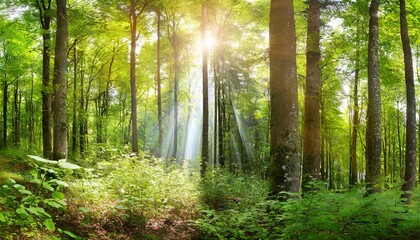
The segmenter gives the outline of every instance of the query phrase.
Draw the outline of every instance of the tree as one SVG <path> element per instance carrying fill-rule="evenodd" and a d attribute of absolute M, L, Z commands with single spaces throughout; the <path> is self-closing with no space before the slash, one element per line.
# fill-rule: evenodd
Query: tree
<path fill-rule="evenodd" d="M 56 41 L 54 65 L 53 94 L 53 102 L 52 106 L 53 112 L 53 159 L 58 160 L 67 158 L 67 80 L 66 76 L 67 70 L 67 54 L 68 32 L 68 19 L 66 9 L 66 0 L 56 0 L 57 10 L 57 26 Z"/>
<path fill-rule="evenodd" d="M 156 82 L 157 88 L 157 95 L 158 115 L 158 157 L 161 157 L 163 140 L 162 118 L 162 104 L 161 83 L 161 14 L 159 6 L 156 12 L 157 12 L 157 54 L 156 58 L 157 58 Z"/>
<path fill-rule="evenodd" d="M 203 96 L 203 119 L 202 130 L 201 163 L 201 176 L 204 177 L 207 167 L 208 163 L 209 151 L 208 147 L 209 143 L 209 121 L 208 98 L 208 70 L 207 53 L 207 49 L 204 47 L 202 47 L 202 76 L 203 88 L 202 92 Z M 202 1 L 201 22 L 201 41 L 204 42 L 206 35 L 206 1 Z"/>
<path fill-rule="evenodd" d="M 410 41 L 408 31 L 408 26 L 406 16 L 405 0 L 400 0 L 400 27 L 402 44 L 403 48 L 405 69 L 406 97 L 407 101 L 406 112 L 406 144 L 405 167 L 404 182 L 402 189 L 404 192 L 402 196 L 407 204 L 410 204 L 411 200 L 411 194 L 410 192 L 414 190 L 416 177 L 416 103 L 414 79 L 413 65 Z"/>
<path fill-rule="evenodd" d="M 368 191 L 368 193 L 375 193 L 380 191 L 380 188 L 377 186 L 381 173 L 381 106 L 379 70 L 378 45 L 379 39 L 378 34 L 379 30 L 378 21 L 378 16 L 379 0 L 372 0 L 370 6 L 369 13 L 370 17 L 369 24 L 368 60 L 368 99 L 367 122 L 366 138 L 367 146 L 366 152 L 367 156 L 366 167 L 366 180 Z"/>
<path fill-rule="evenodd" d="M 320 57 L 320 28 L 321 24 L 320 13 L 320 4 L 319 0 L 310 0 L 308 8 L 307 31 L 306 68 L 306 87 L 305 98 L 304 121 L 303 154 L 303 190 L 307 189 L 306 185 L 311 181 L 320 177 L 320 100 L 319 96 L 320 88 L 320 78 L 321 72 L 319 67 Z"/>
<path fill-rule="evenodd" d="M 128 13 L 130 26 L 130 85 L 131 107 L 131 134 L 132 152 L 137 153 L 139 148 L 138 143 L 137 115 L 137 96 L 136 73 L 136 53 L 137 41 L 139 37 L 138 29 L 138 21 L 140 20 L 140 16 L 144 13 L 151 0 L 130 0 L 126 6 L 125 3 L 119 5 L 119 9 L 120 8 Z"/>
<path fill-rule="evenodd" d="M 296 43 L 293 0 L 271 0 L 269 31 L 270 35 L 269 39 L 270 43 L 269 51 L 270 57 L 270 71 L 271 111 L 270 170 L 270 181 L 272 194 L 277 194 L 283 191 L 292 192 L 298 192 L 300 185 L 300 170 L 298 128 L 298 101 L 296 65 Z"/>
<path fill-rule="evenodd" d="M 51 113 L 51 92 L 50 67 L 50 63 L 51 35 L 50 29 L 51 21 L 51 6 L 52 0 L 36 0 L 36 4 L 38 8 L 39 12 L 39 17 L 42 29 L 43 44 L 43 48 L 42 79 L 43 86 L 42 93 L 42 125 L 43 147 L 43 156 L 46 158 L 52 158 L 52 152 Z"/>

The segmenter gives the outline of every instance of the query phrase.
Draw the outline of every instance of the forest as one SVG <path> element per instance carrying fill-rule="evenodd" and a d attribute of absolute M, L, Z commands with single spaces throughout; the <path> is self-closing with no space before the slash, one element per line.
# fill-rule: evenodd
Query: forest
<path fill-rule="evenodd" d="M 113 239 L 349 239 L 419 239 L 420 233 L 420 139 L 420 86 L 420 1 L 416 0 L 54 0 L 0 0 L 0 240 Z"/>

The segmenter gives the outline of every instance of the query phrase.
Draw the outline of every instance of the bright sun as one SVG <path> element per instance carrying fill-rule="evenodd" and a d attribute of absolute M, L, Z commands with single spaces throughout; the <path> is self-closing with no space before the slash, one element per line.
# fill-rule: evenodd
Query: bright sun
<path fill-rule="evenodd" d="M 205 40 L 204 43 L 204 47 L 208 49 L 210 49 L 214 48 L 216 44 L 216 40 L 213 36 L 209 35 L 207 35 Z"/>

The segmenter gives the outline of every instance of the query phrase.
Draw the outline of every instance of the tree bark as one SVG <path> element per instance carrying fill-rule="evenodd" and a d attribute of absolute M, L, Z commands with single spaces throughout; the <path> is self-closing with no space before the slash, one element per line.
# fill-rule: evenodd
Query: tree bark
<path fill-rule="evenodd" d="M 209 153 L 208 149 L 209 143 L 209 131 L 208 126 L 209 128 L 209 123 L 208 114 L 209 116 L 208 107 L 208 68 L 207 49 L 204 47 L 202 47 L 202 82 L 203 87 L 202 91 L 203 99 L 203 113 L 202 136 L 201 157 L 201 161 L 200 165 L 201 171 L 201 177 L 204 177 L 206 173 L 208 162 Z M 206 0 L 202 0 L 201 23 L 201 41 L 203 42 L 205 41 L 206 25 Z"/>
<path fill-rule="evenodd" d="M 403 46 L 405 70 L 406 94 L 407 103 L 406 110 L 406 145 L 405 166 L 404 183 L 402 187 L 403 194 L 402 195 L 406 204 L 410 204 L 411 200 L 411 192 L 414 190 L 416 177 L 416 103 L 414 79 L 414 74 L 412 57 L 410 41 L 408 31 L 408 26 L 406 16 L 405 0 L 400 0 L 400 24 L 402 44 Z"/>
<path fill-rule="evenodd" d="M 57 10 L 57 31 L 56 36 L 55 59 L 54 63 L 53 96 L 54 101 L 52 106 L 53 110 L 53 121 L 54 125 L 53 132 L 53 159 L 58 160 L 67 158 L 67 124 L 67 81 L 66 77 L 67 67 L 67 55 L 68 33 L 68 20 L 66 10 L 66 0 L 56 0 Z"/>
<path fill-rule="evenodd" d="M 300 144 L 298 138 L 298 89 L 296 63 L 296 41 L 293 0 L 272 0 L 271 2 L 269 32 L 270 32 L 270 46 L 269 50 L 270 58 L 271 124 L 270 155 L 270 178 L 271 194 L 278 194 L 282 192 L 298 192 L 300 188 L 300 158 L 299 154 Z"/>
<path fill-rule="evenodd" d="M 43 54 L 42 77 L 42 86 L 43 84 L 42 93 L 42 125 L 43 147 L 43 156 L 48 159 L 52 157 L 52 141 L 51 106 L 51 97 L 52 88 L 51 90 L 50 69 L 50 63 L 51 35 L 50 31 L 51 17 L 51 4 L 52 0 L 35 0 L 39 11 L 41 26 L 43 31 L 42 35 L 43 39 Z"/>
<path fill-rule="evenodd" d="M 303 191 L 309 191 L 313 188 L 306 186 L 309 182 L 320 178 L 320 100 L 319 96 L 320 88 L 320 77 L 321 73 L 319 65 L 321 55 L 320 50 L 320 28 L 321 24 L 320 13 L 320 4 L 319 0 L 310 0 L 308 8 L 307 31 L 306 67 L 306 87 L 305 98 L 304 121 L 303 154 Z"/>
<path fill-rule="evenodd" d="M 158 157 L 161 157 L 162 153 L 163 136 L 162 121 L 162 104 L 161 83 L 161 15 L 160 10 L 158 10 L 157 15 L 157 78 L 157 93 L 158 115 Z"/>
<path fill-rule="evenodd" d="M 351 158 L 350 179 L 350 185 L 352 186 L 357 184 L 358 182 L 358 173 L 357 150 L 357 145 L 359 118 L 359 112 L 358 95 L 359 73 L 360 69 L 359 68 L 359 48 L 360 47 L 356 46 L 356 56 L 355 63 L 356 67 L 355 72 L 353 96 L 353 127 L 351 135 L 352 135 L 351 148 L 351 155 L 350 160 Z"/>
<path fill-rule="evenodd" d="M 368 99 L 367 122 L 366 138 L 367 140 L 367 151 L 366 174 L 366 181 L 368 193 L 373 193 L 380 192 L 380 187 L 377 185 L 381 176 L 381 106 L 380 87 L 379 70 L 378 47 L 379 38 L 378 33 L 379 28 L 378 23 L 378 16 L 379 0 L 372 0 L 370 5 L 369 14 L 370 14 L 369 29 L 368 58 Z"/>
<path fill-rule="evenodd" d="M 138 140 L 137 117 L 137 99 L 136 76 L 136 51 L 137 29 L 137 20 L 136 5 L 136 1 L 131 0 L 130 5 L 130 20 L 131 40 L 130 63 L 130 72 L 131 106 L 131 113 L 132 145 L 132 153 L 138 153 Z"/>
<path fill-rule="evenodd" d="M 74 43 L 73 56 L 73 110 L 72 129 L 72 150 L 73 156 L 76 152 L 77 148 L 77 41 L 76 39 Z"/>

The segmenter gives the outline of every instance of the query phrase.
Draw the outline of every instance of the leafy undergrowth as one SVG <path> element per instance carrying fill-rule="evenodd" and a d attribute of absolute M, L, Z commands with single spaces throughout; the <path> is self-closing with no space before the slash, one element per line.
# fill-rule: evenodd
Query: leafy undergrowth
<path fill-rule="evenodd" d="M 420 196 L 418 192 L 414 192 L 412 205 L 407 206 L 402 203 L 400 198 L 401 192 L 397 190 L 390 190 L 379 194 L 375 194 L 365 197 L 363 188 L 353 190 L 346 192 L 337 193 L 321 189 L 316 193 L 308 194 L 303 198 L 290 199 L 286 202 L 268 199 L 264 193 L 268 193 L 261 181 L 250 178 L 236 178 L 228 173 L 218 173 L 217 176 L 210 176 L 204 182 L 202 188 L 202 198 L 205 203 L 202 207 L 202 214 L 200 219 L 196 220 L 196 224 L 203 233 L 203 239 L 315 239 L 401 239 L 405 240 L 420 239 Z"/>
<path fill-rule="evenodd" d="M 191 224 L 191 219 L 197 219 L 197 210 L 198 195 L 197 191 L 198 177 L 190 173 L 187 166 L 183 168 L 176 164 L 167 165 L 164 161 L 145 154 L 134 156 L 122 154 L 106 161 L 98 162 L 95 168 L 86 168 L 82 177 L 72 182 L 68 195 L 69 203 L 66 213 L 60 217 L 58 224 L 66 227 L 86 239 L 195 239 L 198 230 Z"/>
<path fill-rule="evenodd" d="M 198 199 L 197 185 L 199 180 L 198 176 L 190 173 L 188 166 L 181 167 L 177 164 L 168 164 L 159 159 L 142 153 L 138 157 L 120 153 L 109 156 L 103 156 L 84 162 L 86 166 L 79 170 L 76 165 L 65 162 L 54 162 L 34 156 L 30 157 L 6 158 L 0 160 L 0 165 L 7 166 L 8 170 L 2 169 L 3 179 L 0 191 L 0 239 L 133 239 L 197 239 L 198 232 L 191 220 L 198 217 L 197 205 Z M 21 174 L 10 174 L 16 166 L 22 169 Z"/>

